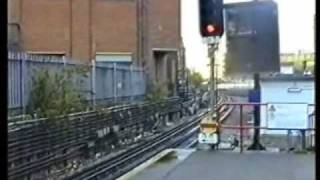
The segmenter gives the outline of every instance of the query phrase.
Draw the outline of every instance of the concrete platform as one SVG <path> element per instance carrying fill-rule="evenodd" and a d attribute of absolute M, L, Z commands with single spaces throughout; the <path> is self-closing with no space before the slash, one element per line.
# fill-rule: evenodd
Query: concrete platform
<path fill-rule="evenodd" d="M 167 150 L 167 152 L 162 154 L 162 156 L 152 160 L 150 160 L 148 165 L 141 169 L 137 168 L 135 173 L 122 177 L 122 179 L 137 180 L 215 180 L 230 180 L 234 179 L 239 180 L 269 180 L 273 179 L 280 180 L 315 180 L 315 158 L 314 154 L 303 154 L 264 152 L 245 152 L 241 155 L 239 152 L 225 151 L 195 150 Z"/>

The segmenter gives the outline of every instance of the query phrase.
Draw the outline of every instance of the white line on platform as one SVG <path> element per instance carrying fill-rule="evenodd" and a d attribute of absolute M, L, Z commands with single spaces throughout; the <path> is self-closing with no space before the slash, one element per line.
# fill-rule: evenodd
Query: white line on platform
<path fill-rule="evenodd" d="M 143 163 L 138 166 L 132 170 L 122 176 L 116 179 L 119 180 L 127 180 L 140 172 L 155 162 L 158 161 L 158 160 L 166 155 L 171 152 L 175 150 L 173 149 L 167 149 L 163 151 L 157 154 L 157 155 Z"/>

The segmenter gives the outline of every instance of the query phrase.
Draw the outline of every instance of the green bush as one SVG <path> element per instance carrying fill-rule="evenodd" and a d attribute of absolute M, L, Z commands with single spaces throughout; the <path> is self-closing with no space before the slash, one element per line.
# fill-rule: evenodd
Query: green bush
<path fill-rule="evenodd" d="M 163 89 L 161 85 L 157 84 L 154 84 L 154 86 L 151 92 L 152 93 L 150 93 L 146 96 L 146 100 L 150 102 L 158 103 L 164 101 L 168 94 L 168 92 Z"/>
<path fill-rule="evenodd" d="M 189 73 L 189 76 L 190 84 L 194 86 L 196 88 L 201 88 L 202 84 L 205 80 L 201 74 L 201 73 L 194 71 L 189 71 L 188 75 Z"/>
<path fill-rule="evenodd" d="M 66 115 L 70 113 L 81 111 L 85 108 L 83 102 L 83 98 L 80 93 L 76 86 L 74 79 L 75 75 L 79 75 L 86 76 L 86 69 L 73 69 L 71 70 L 64 70 L 61 72 L 50 72 L 47 70 L 41 70 L 37 72 L 36 77 L 33 83 L 34 86 L 31 92 L 28 108 L 28 114 L 36 114 L 38 118 L 50 118 L 61 115 Z"/>

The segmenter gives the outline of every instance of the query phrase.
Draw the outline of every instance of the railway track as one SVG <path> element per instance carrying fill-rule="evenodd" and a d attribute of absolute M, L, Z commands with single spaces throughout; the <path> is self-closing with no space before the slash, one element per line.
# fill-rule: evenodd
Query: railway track
<path fill-rule="evenodd" d="M 159 135 L 151 140 L 147 142 L 142 143 L 135 147 L 126 151 L 119 155 L 110 159 L 107 159 L 95 164 L 80 171 L 76 172 L 69 176 L 64 178 L 64 180 L 77 180 L 106 179 L 115 179 L 119 177 L 158 153 L 165 149 L 175 147 L 194 135 L 198 130 L 198 125 L 202 118 L 208 114 L 207 110 L 203 110 L 203 111 L 193 117 L 188 121 L 184 122 L 177 126 Z M 222 106 L 218 108 L 218 109 L 221 114 L 219 121 L 223 122 L 232 111 L 234 107 Z M 226 98 L 220 98 L 219 104 L 229 100 L 227 96 Z"/>
<path fill-rule="evenodd" d="M 9 125 L 9 148 L 8 161 L 10 165 L 8 174 L 10 179 L 18 179 L 26 177 L 33 179 L 31 175 L 40 171 L 45 173 L 47 169 L 70 160 L 76 159 L 82 155 L 82 149 L 86 147 L 88 142 L 92 141 L 101 127 L 111 127 L 115 124 L 119 124 L 122 128 L 130 128 L 136 124 L 142 123 L 151 116 L 158 112 L 162 114 L 173 111 L 178 111 L 183 105 L 179 105 L 179 99 L 174 98 L 167 100 L 167 103 L 159 104 L 146 103 L 138 105 L 118 106 L 99 113 L 93 112 L 80 113 L 68 117 L 66 122 L 69 126 L 58 126 L 46 124 L 44 119 L 13 123 Z M 119 155 L 103 162 L 101 167 L 108 167 L 108 161 L 112 162 L 112 167 L 110 166 L 107 174 L 117 174 L 126 171 L 123 165 L 131 159 L 136 159 L 132 162 L 139 162 L 146 158 L 150 157 L 163 149 L 173 146 L 191 137 L 193 133 L 186 133 L 197 125 L 199 119 L 193 119 L 193 121 L 188 121 L 160 134 L 149 137 L 154 139 L 147 142 L 142 141 L 143 143 L 128 150 L 128 154 L 126 156 L 125 151 Z M 84 174 L 77 178 L 79 172 L 65 178 L 67 179 L 86 179 L 87 175 Z M 95 170 L 90 170 L 88 177 L 97 177 L 105 173 L 95 176 L 93 172 L 100 168 L 101 163 L 95 163 L 100 165 L 95 166 Z M 226 113 L 228 108 L 225 107 L 220 109 L 222 113 Z M 127 157 L 121 165 L 119 158 Z M 227 100 L 224 96 L 219 102 L 221 103 Z M 122 136 L 128 136 L 124 133 L 131 133 L 124 131 Z M 89 169 L 85 168 L 81 171 L 85 172 Z M 66 173 L 62 173 L 62 177 Z M 115 166 L 118 162 L 119 165 Z"/>
<path fill-rule="evenodd" d="M 188 121 L 184 122 L 177 126 L 161 134 L 149 141 L 139 145 L 133 148 L 128 150 L 116 157 L 109 159 L 103 161 L 98 163 L 72 175 L 68 177 L 64 178 L 64 180 L 74 180 L 78 179 L 84 180 L 105 178 L 106 179 L 114 179 L 120 176 L 131 169 L 125 166 L 129 164 L 133 165 L 134 163 L 136 167 L 136 165 L 143 162 L 147 159 L 151 157 L 161 151 L 165 149 L 176 145 L 180 143 L 188 137 L 183 137 L 179 136 L 191 129 L 199 123 L 202 118 L 208 113 L 206 112 L 201 112 L 201 113 L 192 118 Z"/>
<path fill-rule="evenodd" d="M 54 124 L 46 123 L 45 119 L 18 122 L 9 124 L 8 141 L 8 158 L 9 168 L 8 175 L 10 179 L 18 179 L 28 177 L 32 179 L 32 175 L 39 172 L 44 172 L 52 167 L 83 155 L 82 151 L 92 139 L 97 138 L 97 132 L 104 128 L 112 127 L 117 125 L 125 129 L 142 124 L 156 113 L 165 114 L 169 112 L 179 111 L 180 104 L 180 100 L 176 98 L 172 98 L 164 103 L 147 103 L 109 108 L 101 112 L 90 112 L 80 113 L 60 118 L 66 124 Z M 130 136 L 130 131 L 124 131 L 119 135 L 124 136 Z M 151 120 L 155 122 L 157 120 Z"/>

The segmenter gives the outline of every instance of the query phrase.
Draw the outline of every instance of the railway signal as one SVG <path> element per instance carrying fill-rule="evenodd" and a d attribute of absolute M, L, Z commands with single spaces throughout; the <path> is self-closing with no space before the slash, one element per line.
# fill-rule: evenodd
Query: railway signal
<path fill-rule="evenodd" d="M 215 100 L 213 99 L 217 98 L 215 94 L 214 76 L 215 52 L 218 46 L 220 37 L 222 36 L 224 31 L 223 8 L 223 0 L 199 0 L 199 13 L 200 21 L 199 19 L 200 25 L 200 33 L 203 38 L 203 39 L 208 45 L 208 54 L 211 60 L 210 67 L 211 76 L 210 80 L 211 92 L 210 97 L 211 101 L 210 105 L 211 113 L 214 114 L 215 108 Z"/>
<path fill-rule="evenodd" d="M 213 120 L 212 122 L 210 118 L 209 119 L 205 119 L 200 122 L 200 132 L 198 135 L 198 142 L 201 144 L 205 144 L 210 145 L 212 149 L 213 149 L 217 148 L 219 143 L 220 143 L 220 127 L 218 121 L 214 122 Z"/>
<path fill-rule="evenodd" d="M 223 32 L 224 32 L 223 13 L 223 0 L 201 0 L 199 1 L 200 23 L 200 32 L 203 38 L 204 37 L 209 37 L 222 36 Z"/>

